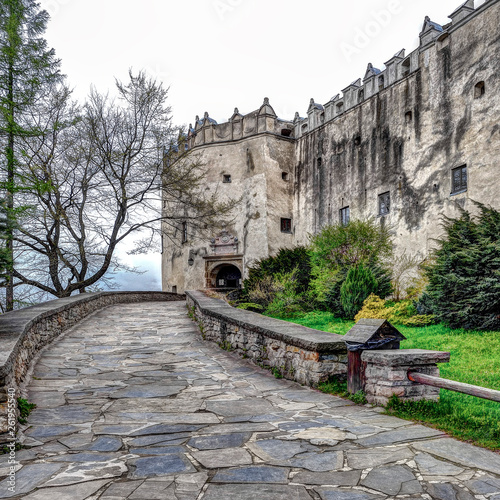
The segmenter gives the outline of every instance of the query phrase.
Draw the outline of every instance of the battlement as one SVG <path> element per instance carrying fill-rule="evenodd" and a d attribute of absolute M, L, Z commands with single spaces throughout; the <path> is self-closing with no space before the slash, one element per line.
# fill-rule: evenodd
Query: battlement
<path fill-rule="evenodd" d="M 474 0 L 468 0 L 462 4 L 449 16 L 451 22 L 443 26 L 432 21 L 429 17 L 425 17 L 423 28 L 419 35 L 420 41 L 419 47 L 406 56 L 405 48 L 398 52 L 385 63 L 385 69 L 381 70 L 374 67 L 369 63 L 363 79 L 357 79 L 342 91 L 342 95 L 336 94 L 326 105 L 321 105 L 311 99 L 307 113 L 307 117 L 300 117 L 298 111 L 295 115 L 294 122 L 294 137 L 299 138 L 307 133 L 340 116 L 369 99 L 410 76 L 418 71 L 422 62 L 420 55 L 437 45 L 438 50 L 445 47 L 449 44 L 453 32 L 499 0 L 487 0 L 479 7 L 475 8 Z"/>
<path fill-rule="evenodd" d="M 363 78 L 359 78 L 329 100 L 326 104 L 322 105 L 311 99 L 306 117 L 301 117 L 297 111 L 292 122 L 278 118 L 267 97 L 259 109 L 244 115 L 240 114 L 237 108 L 227 122 L 219 124 L 206 113 L 201 119 L 197 115 L 194 128 L 190 123 L 188 135 L 188 145 L 190 149 L 199 146 L 238 140 L 264 133 L 295 139 L 299 138 L 329 122 L 342 116 L 350 110 L 418 72 L 423 61 L 422 54 L 436 46 L 440 49 L 445 48 L 450 42 L 453 32 L 499 0 L 487 0 L 476 9 L 474 0 L 468 0 L 462 4 L 448 17 L 452 20 L 448 24 L 442 25 L 432 21 L 429 17 L 425 17 L 422 29 L 419 35 L 420 41 L 419 47 L 407 55 L 405 49 L 400 50 L 386 62 L 384 69 L 377 69 L 369 62 Z"/>
<path fill-rule="evenodd" d="M 264 133 L 276 135 L 288 138 L 293 138 L 294 130 L 294 125 L 292 121 L 287 121 L 279 119 L 269 102 L 269 98 L 265 98 L 262 106 L 258 109 L 245 115 L 240 114 L 238 108 L 235 108 L 234 112 L 227 122 L 218 124 L 206 111 L 202 120 L 197 115 L 194 128 L 190 123 L 188 134 L 188 146 L 190 149 L 198 146 L 224 142 L 233 141 Z"/>

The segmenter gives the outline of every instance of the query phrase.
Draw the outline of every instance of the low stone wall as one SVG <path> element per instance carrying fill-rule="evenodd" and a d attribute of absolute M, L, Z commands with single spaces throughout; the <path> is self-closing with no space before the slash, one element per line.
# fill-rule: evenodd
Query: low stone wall
<path fill-rule="evenodd" d="M 119 303 L 134 303 L 148 301 L 177 301 L 184 300 L 186 296 L 169 293 L 157 292 L 101 292 L 83 294 L 50 301 L 34 306 L 6 313 L 0 316 L 0 434 L 6 432 L 7 424 L 6 413 L 8 389 L 19 397 L 19 387 L 28 372 L 31 362 L 39 351 L 62 333 L 83 319 L 91 313 L 107 306 Z"/>
<path fill-rule="evenodd" d="M 450 362 L 450 353 L 446 352 L 415 349 L 401 349 L 399 350 L 382 350 L 364 351 L 360 357 L 365 366 L 365 381 L 364 392 L 369 403 L 381 405 L 386 405 L 393 394 L 397 395 L 399 399 L 412 401 L 421 400 L 438 400 L 440 388 L 420 384 L 410 381 L 407 375 L 410 370 L 433 376 L 439 376 L 439 370 L 437 363 Z"/>
<path fill-rule="evenodd" d="M 347 372 L 347 350 L 342 336 L 311 329 L 284 321 L 266 317 L 252 312 L 234 308 L 222 300 L 210 298 L 200 291 L 187 291 L 186 296 L 188 308 L 199 326 L 204 339 L 214 341 L 224 349 L 233 351 L 261 366 L 271 369 L 285 378 L 313 386 L 334 376 L 345 377 Z"/>

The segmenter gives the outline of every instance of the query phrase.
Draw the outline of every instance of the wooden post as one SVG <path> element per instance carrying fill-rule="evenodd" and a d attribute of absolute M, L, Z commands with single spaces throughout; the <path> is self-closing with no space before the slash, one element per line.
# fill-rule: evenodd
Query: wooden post
<path fill-rule="evenodd" d="M 500 402 L 500 391 L 463 383 L 429 375 L 413 371 L 408 371 L 408 379 L 413 382 L 458 392 L 493 401 Z"/>
<path fill-rule="evenodd" d="M 348 351 L 348 380 L 347 378 L 348 386 L 348 392 L 353 395 L 359 391 L 363 391 L 365 386 L 365 363 L 361 361 L 361 357 L 362 351 Z"/>

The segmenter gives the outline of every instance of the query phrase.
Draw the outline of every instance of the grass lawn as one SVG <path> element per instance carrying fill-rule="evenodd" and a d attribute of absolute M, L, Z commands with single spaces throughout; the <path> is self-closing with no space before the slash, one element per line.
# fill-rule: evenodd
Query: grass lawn
<path fill-rule="evenodd" d="M 491 332 L 469 331 L 458 329 L 453 330 L 442 325 L 415 328 L 396 326 L 408 340 L 402 342 L 401 348 L 416 348 L 451 352 L 450 364 L 440 364 L 440 375 L 444 378 L 498 390 L 500 390 L 500 332 Z M 460 439 L 478 444 L 491 449 L 500 450 L 500 403 L 490 401 L 442 389 L 439 403 L 426 402 L 404 403 L 396 401 L 389 405 L 388 412 L 400 417 L 422 422 L 442 430 Z M 280 318 L 312 328 L 333 333 L 345 334 L 355 322 L 335 318 L 332 314 L 323 312 L 311 312 L 291 318 Z"/>

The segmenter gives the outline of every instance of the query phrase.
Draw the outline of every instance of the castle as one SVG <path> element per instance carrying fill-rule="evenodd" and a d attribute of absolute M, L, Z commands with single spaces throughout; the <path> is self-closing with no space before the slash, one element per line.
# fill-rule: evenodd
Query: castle
<path fill-rule="evenodd" d="M 324 105 L 311 100 L 306 117 L 295 116 L 293 121 L 278 119 L 268 99 L 256 111 L 243 115 L 236 109 L 228 122 L 217 124 L 206 112 L 189 130 L 188 147 L 199 152 L 208 169 L 207 186 L 221 197 L 242 199 L 233 223 L 223 231 L 214 232 L 209 240 L 201 242 L 193 238 L 187 223 L 179 225 L 175 244 L 164 238 L 162 261 L 163 290 L 181 293 L 186 289 L 238 287 L 252 265 L 259 259 L 274 255 L 281 248 L 307 244 L 309 235 L 317 233 L 324 225 L 372 217 L 391 228 L 397 251 L 425 257 L 440 234 L 440 221 L 443 215 L 454 217 L 459 215 L 459 207 L 474 211 L 473 199 L 500 209 L 500 194 L 497 177 L 500 171 L 500 0 L 488 0 L 478 8 L 468 0 L 450 15 L 451 23 L 442 26 L 426 18 L 420 36 L 420 46 L 408 55 L 403 49 L 387 61 L 383 70 L 369 64 L 363 79 L 356 80 Z"/>

